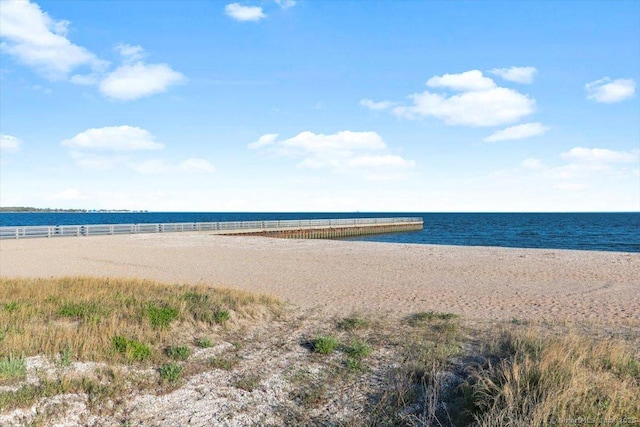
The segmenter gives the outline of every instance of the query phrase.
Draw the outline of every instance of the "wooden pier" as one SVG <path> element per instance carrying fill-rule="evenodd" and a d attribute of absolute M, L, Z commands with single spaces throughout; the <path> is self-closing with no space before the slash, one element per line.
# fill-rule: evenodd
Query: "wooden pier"
<path fill-rule="evenodd" d="M 304 239 L 325 239 L 340 238 L 363 235 L 414 231 L 423 230 L 423 218 L 392 217 L 387 218 L 324 219 L 300 220 L 246 221 L 198 223 L 131 224 L 64 225 L 60 226 L 36 226 L 0 227 L 0 239 L 45 238 L 60 237 L 131 234 L 182 232 L 205 232 L 216 235 L 242 235 Z"/>
<path fill-rule="evenodd" d="M 341 238 L 373 234 L 378 234 L 402 232 L 423 230 L 423 221 L 416 221 L 414 222 L 399 223 L 347 225 L 323 226 L 304 226 L 297 229 L 293 228 L 283 228 L 264 230 L 265 229 L 247 230 L 241 230 L 218 233 L 215 234 L 232 235 L 248 235 L 280 238 L 301 239 L 326 239 Z"/>

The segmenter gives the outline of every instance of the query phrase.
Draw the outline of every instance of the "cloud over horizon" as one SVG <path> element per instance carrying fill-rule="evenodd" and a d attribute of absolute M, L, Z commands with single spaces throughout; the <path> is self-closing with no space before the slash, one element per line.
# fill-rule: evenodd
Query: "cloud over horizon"
<path fill-rule="evenodd" d="M 432 117 L 442 121 L 448 125 L 455 125 L 477 127 L 487 127 L 507 124 L 515 122 L 535 112 L 536 103 L 534 99 L 515 90 L 498 86 L 492 79 L 485 76 L 478 70 L 471 70 L 458 74 L 446 74 L 429 78 L 426 83 L 427 87 L 458 92 L 453 94 L 445 92 L 435 93 L 428 90 L 423 92 L 408 95 L 413 104 L 390 107 L 395 104 L 390 101 L 381 101 L 377 102 L 367 99 L 361 100 L 360 104 L 372 109 L 382 110 L 389 109 L 396 116 L 412 120 L 422 119 Z"/>
<path fill-rule="evenodd" d="M 208 160 L 197 158 L 190 158 L 177 162 L 170 161 L 160 158 L 140 158 L 141 153 L 152 151 L 160 151 L 164 149 L 165 145 L 156 141 L 155 136 L 145 129 L 132 126 L 124 125 L 87 129 L 71 138 L 62 141 L 61 145 L 70 149 L 70 155 L 77 165 L 83 168 L 98 171 L 105 171 L 118 166 L 124 166 L 135 172 L 144 174 L 185 173 L 212 173 L 216 170 Z"/>
<path fill-rule="evenodd" d="M 255 142 L 248 144 L 248 148 L 254 150 L 264 150 L 276 157 L 286 157 L 300 160 L 295 167 L 313 169 L 329 169 L 335 172 L 357 172 L 368 179 L 395 179 L 404 177 L 403 172 L 414 167 L 415 162 L 394 154 L 384 153 L 388 146 L 376 132 L 359 132 L 347 130 L 328 135 L 314 133 L 309 131 L 301 132 L 293 137 L 288 139 L 277 141 L 278 134 L 267 134 L 262 136 Z"/>

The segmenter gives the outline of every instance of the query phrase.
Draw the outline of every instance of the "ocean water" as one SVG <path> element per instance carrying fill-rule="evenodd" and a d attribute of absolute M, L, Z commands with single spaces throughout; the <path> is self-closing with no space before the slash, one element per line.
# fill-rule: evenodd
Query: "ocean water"
<path fill-rule="evenodd" d="M 399 217 L 410 216 L 423 217 L 425 228 L 421 231 L 364 236 L 348 239 L 353 240 L 400 243 L 483 246 L 614 251 L 629 252 L 640 252 L 640 212 L 622 213 L 205 213 L 183 212 L 111 213 L 12 213 L 2 212 L 0 216 L 0 226 L 56 225 L 112 224 L 239 221 L 340 218 Z"/>

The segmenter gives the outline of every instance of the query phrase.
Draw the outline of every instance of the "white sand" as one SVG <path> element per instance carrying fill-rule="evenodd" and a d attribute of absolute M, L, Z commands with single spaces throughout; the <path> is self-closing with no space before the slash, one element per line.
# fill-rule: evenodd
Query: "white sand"
<path fill-rule="evenodd" d="M 536 319 L 590 321 L 607 324 L 640 324 L 640 254 L 608 252 L 440 246 L 316 240 L 288 240 L 254 237 L 212 236 L 206 233 L 160 234 L 19 240 L 0 241 L 0 277 L 53 277 L 76 275 L 149 278 L 166 282 L 197 283 L 226 286 L 270 294 L 304 308 L 316 307 L 330 314 L 348 315 L 355 311 L 368 312 L 374 311 L 397 315 L 429 310 L 459 313 L 471 319 Z"/>

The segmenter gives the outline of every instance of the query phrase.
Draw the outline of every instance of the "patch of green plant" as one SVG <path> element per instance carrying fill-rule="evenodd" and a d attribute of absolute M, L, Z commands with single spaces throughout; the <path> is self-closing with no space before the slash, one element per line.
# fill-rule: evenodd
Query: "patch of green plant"
<path fill-rule="evenodd" d="M 238 363 L 238 357 L 228 357 L 216 356 L 218 357 L 213 357 L 209 359 L 209 363 L 212 367 L 216 369 L 220 369 L 229 371 L 233 369 Z"/>
<path fill-rule="evenodd" d="M 248 374 L 240 377 L 234 382 L 234 386 L 244 390 L 250 392 L 257 388 L 261 380 L 259 376 L 254 374 Z"/>
<path fill-rule="evenodd" d="M 190 351 L 189 347 L 185 346 L 170 346 L 165 349 L 166 355 L 175 360 L 180 360 L 184 361 L 189 357 Z"/>
<path fill-rule="evenodd" d="M 225 323 L 226 322 L 230 319 L 230 314 L 228 310 L 227 310 L 218 309 L 213 311 L 213 319 L 214 323 L 221 324 Z"/>
<path fill-rule="evenodd" d="M 93 322 L 97 322 L 99 320 L 106 314 L 102 308 L 95 302 L 80 302 L 82 303 L 67 302 L 62 305 L 58 311 L 58 315 L 76 320 L 81 320 Z"/>
<path fill-rule="evenodd" d="M 606 369 L 613 372 L 617 376 L 622 379 L 626 378 L 635 379 L 640 382 L 640 361 L 636 359 L 632 356 L 628 356 L 628 358 L 621 360 L 617 363 L 613 363 L 610 359 L 602 362 L 602 366 Z"/>
<path fill-rule="evenodd" d="M 122 336 L 114 336 L 112 339 L 112 345 L 117 352 L 125 356 L 127 359 L 135 361 L 143 361 L 151 357 L 151 351 L 150 347 L 135 340 L 126 338 Z"/>
<path fill-rule="evenodd" d="M 200 337 L 196 339 L 196 345 L 201 348 L 208 348 L 212 347 L 213 344 L 210 338 L 208 337 Z"/>
<path fill-rule="evenodd" d="M 167 329 L 172 321 L 176 319 L 179 315 L 179 311 L 173 307 L 167 306 L 159 306 L 151 303 L 146 306 L 146 313 L 147 317 L 153 328 L 158 329 Z"/>
<path fill-rule="evenodd" d="M 191 315 L 194 319 L 208 324 L 209 325 L 218 324 L 222 324 L 229 320 L 230 316 L 230 311 L 217 308 L 205 307 L 190 307 L 189 311 Z"/>
<path fill-rule="evenodd" d="M 60 361 L 59 359 L 60 366 L 64 367 L 68 367 L 70 366 L 72 362 L 73 350 L 71 345 L 66 345 L 60 352 Z"/>
<path fill-rule="evenodd" d="M 26 376 L 26 361 L 24 355 L 17 357 L 10 354 L 8 356 L 0 359 L 0 382 L 5 382 L 22 379 Z"/>
<path fill-rule="evenodd" d="M 511 323 L 515 325 L 527 325 L 528 323 L 528 321 L 520 318 L 516 316 L 511 319 Z"/>
<path fill-rule="evenodd" d="M 209 302 L 209 295 L 207 294 L 192 291 L 188 291 L 183 294 L 182 298 L 190 303 L 198 305 L 199 304 L 208 304 Z"/>
<path fill-rule="evenodd" d="M 350 358 L 355 359 L 359 359 L 369 356 L 373 350 L 372 347 L 365 343 L 359 340 L 354 340 L 349 346 L 345 347 L 344 351 Z"/>
<path fill-rule="evenodd" d="M 317 336 L 312 342 L 313 350 L 318 353 L 323 354 L 329 354 L 333 352 L 339 345 L 339 341 L 335 338 L 331 336 Z"/>
<path fill-rule="evenodd" d="M 158 370 L 161 379 L 168 382 L 173 383 L 177 381 L 181 378 L 183 367 L 175 362 L 170 362 L 170 363 L 162 365 L 158 368 Z"/>
<path fill-rule="evenodd" d="M 430 311 L 422 312 L 416 313 L 409 317 L 408 321 L 411 326 L 420 326 L 431 321 L 436 320 L 450 320 L 458 318 L 459 316 L 453 313 L 445 313 Z"/>
<path fill-rule="evenodd" d="M 358 317 L 347 317 L 339 321 L 337 325 L 339 329 L 347 331 L 359 330 L 368 328 L 372 323 L 367 319 L 362 318 Z"/>
<path fill-rule="evenodd" d="M 347 357 L 345 364 L 348 370 L 360 372 L 364 370 L 364 366 L 361 359 L 357 357 Z"/>
<path fill-rule="evenodd" d="M 2 309 L 5 311 L 10 312 L 17 311 L 20 306 L 21 305 L 17 302 L 15 301 L 11 301 L 6 303 L 5 302 L 2 306 Z"/>
<path fill-rule="evenodd" d="M 458 323 L 452 322 L 440 322 L 442 323 L 438 323 L 431 326 L 434 331 L 443 334 L 453 334 L 458 331 L 459 327 Z"/>

